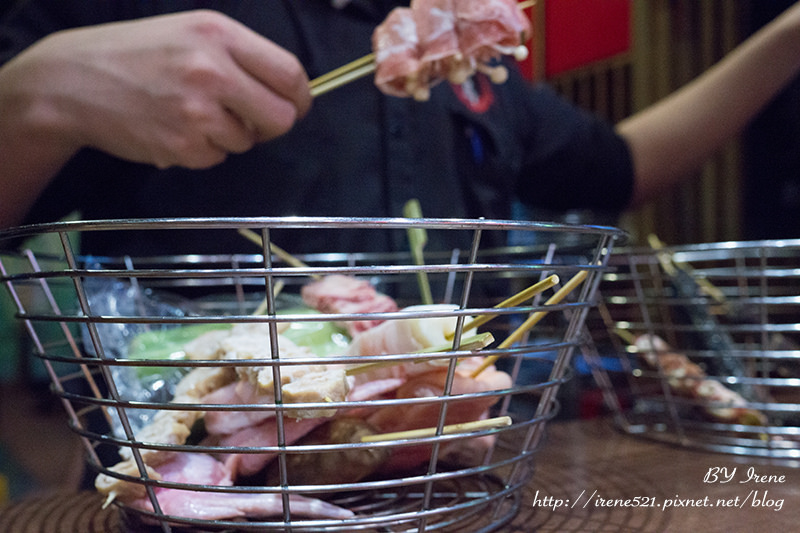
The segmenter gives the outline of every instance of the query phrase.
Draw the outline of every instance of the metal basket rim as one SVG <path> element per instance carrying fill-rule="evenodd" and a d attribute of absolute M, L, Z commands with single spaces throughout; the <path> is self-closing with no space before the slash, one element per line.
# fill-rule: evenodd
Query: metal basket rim
<path fill-rule="evenodd" d="M 783 239 L 741 240 L 717 241 L 666 245 L 662 248 L 655 248 L 644 245 L 637 245 L 622 247 L 615 249 L 612 255 L 651 255 L 659 253 L 679 253 L 724 251 L 754 249 L 767 249 L 800 248 L 800 238 Z"/>
<path fill-rule="evenodd" d="M 220 229 L 243 228 L 288 228 L 301 229 L 324 228 L 360 228 L 367 227 L 391 229 L 402 229 L 411 226 L 426 229 L 473 229 L 567 231 L 583 233 L 596 233 L 622 237 L 628 235 L 625 231 L 615 227 L 607 226 L 534 221 L 507 220 L 499 219 L 436 218 L 370 217 L 312 217 L 286 216 L 284 217 L 225 217 L 161 218 L 73 220 L 25 225 L 0 231 L 0 241 L 46 233 L 81 231 L 98 231 L 148 229 Z"/>

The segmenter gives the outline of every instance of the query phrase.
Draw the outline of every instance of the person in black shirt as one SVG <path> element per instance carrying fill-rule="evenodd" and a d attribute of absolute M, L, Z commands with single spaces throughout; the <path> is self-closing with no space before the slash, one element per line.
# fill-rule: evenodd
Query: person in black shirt
<path fill-rule="evenodd" d="M 86 219 L 204 216 L 398 216 L 408 198 L 419 198 L 426 217 L 510 218 L 513 202 L 546 209 L 582 208 L 615 213 L 651 197 L 680 180 L 738 131 L 800 68 L 800 8 L 797 4 L 698 80 L 661 103 L 613 126 L 568 104 L 543 85 L 531 85 L 514 72 L 506 84 L 492 85 L 479 75 L 463 86 L 436 85 L 428 103 L 384 96 L 367 77 L 312 100 L 307 81 L 370 52 L 372 30 L 398 2 L 357 0 L 347 2 L 324 0 L 55 2 L 28 0 L 6 16 L 0 40 L 0 227 L 54 220 L 76 209 Z M 161 242 L 152 236 L 139 242 L 83 242 L 89 253 L 178 253 L 176 240 Z M 312 236 L 297 248 L 346 251 L 355 244 Z M 207 239 L 186 245 L 197 253 L 229 251 L 224 240 Z M 375 248 L 395 247 L 395 243 L 374 243 Z"/>

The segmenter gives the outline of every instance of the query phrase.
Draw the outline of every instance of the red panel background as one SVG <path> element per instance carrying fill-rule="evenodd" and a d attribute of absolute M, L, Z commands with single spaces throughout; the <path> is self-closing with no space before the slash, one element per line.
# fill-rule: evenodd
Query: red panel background
<path fill-rule="evenodd" d="M 545 72 L 547 77 L 625 52 L 630 49 L 630 0 L 550 0 L 545 2 Z"/>
<path fill-rule="evenodd" d="M 630 50 L 631 0 L 539 0 L 544 2 L 544 39 L 534 38 L 531 47 L 544 45 L 544 72 L 546 77 L 551 77 L 572 69 L 578 68 Z M 521 65 L 524 73 L 532 78 L 533 69 L 532 60 L 542 52 L 533 50 L 532 57 Z M 534 7 L 528 11 L 532 17 L 543 11 Z"/>

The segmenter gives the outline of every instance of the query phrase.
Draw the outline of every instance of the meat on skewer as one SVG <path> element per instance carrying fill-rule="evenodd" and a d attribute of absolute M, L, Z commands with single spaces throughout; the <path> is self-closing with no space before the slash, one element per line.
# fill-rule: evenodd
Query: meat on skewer
<path fill-rule="evenodd" d="M 303 286 L 301 290 L 301 296 L 305 304 L 323 313 L 352 314 L 387 312 L 393 312 L 398 310 L 397 304 L 391 297 L 377 292 L 372 284 L 365 280 L 349 276 L 335 274 L 326 276 Z M 380 320 L 357 320 L 346 322 L 342 324 L 351 336 L 367 330 L 380 324 Z"/>
<path fill-rule="evenodd" d="M 277 493 L 245 493 L 198 491 L 184 489 L 157 487 L 155 493 L 162 512 L 167 515 L 188 519 L 214 520 L 247 517 L 262 517 L 278 515 L 283 512 L 283 503 L 281 495 Z M 194 485 L 227 487 L 233 485 L 230 473 L 223 463 L 206 454 L 182 452 L 174 454 L 169 462 L 162 464 L 158 469 L 160 479 L 164 481 Z M 291 512 L 304 516 L 343 519 L 354 517 L 352 511 L 315 499 L 291 494 L 289 501 Z M 150 500 L 145 497 L 129 503 L 134 507 L 149 511 L 153 510 Z"/>
<path fill-rule="evenodd" d="M 531 26 L 527 16 L 519 9 L 516 0 L 454 0 L 459 40 L 462 51 L 465 55 L 479 63 L 485 63 L 502 55 L 516 55 L 522 52 L 519 47 L 530 36 Z"/>
<path fill-rule="evenodd" d="M 767 425 L 767 419 L 763 413 L 748 406 L 748 402 L 737 392 L 727 387 L 722 383 L 708 377 L 701 367 L 691 361 L 686 355 L 676 352 L 660 337 L 653 335 L 641 335 L 635 341 L 635 345 L 650 366 L 661 370 L 665 377 L 670 388 L 678 395 L 703 402 L 705 412 L 714 419 L 725 422 L 752 425 Z"/>
<path fill-rule="evenodd" d="M 527 57 L 527 50 L 522 45 L 531 33 L 530 22 L 514 0 L 413 0 L 409 8 L 395 8 L 375 30 L 372 38 L 376 64 L 375 84 L 382 92 L 395 96 L 428 100 L 430 87 L 443 80 L 460 84 L 477 71 L 485 72 L 494 83 L 503 83 L 507 77 L 506 67 L 489 64 L 504 55 L 514 55 L 518 60 Z"/>
<path fill-rule="evenodd" d="M 475 72 L 473 62 L 463 53 L 457 30 L 457 16 L 455 6 L 456 0 L 412 0 L 411 9 L 415 20 L 420 51 L 420 61 L 421 67 L 420 80 L 427 82 L 426 90 L 435 83 L 445 79 L 453 83 L 461 84 Z M 421 93 L 413 96 L 418 99 L 428 96 Z"/>
<path fill-rule="evenodd" d="M 392 96 L 405 97 L 412 95 L 417 99 L 423 100 L 427 98 L 426 84 L 420 80 L 421 67 L 419 41 L 416 24 L 411 9 L 399 7 L 392 10 L 382 24 L 377 27 L 372 37 L 372 44 L 376 61 L 375 84 L 384 93 Z"/>
<path fill-rule="evenodd" d="M 501 392 L 512 387 L 511 376 L 491 366 L 474 378 L 470 373 L 482 363 L 483 357 L 463 359 L 456 372 L 451 390 L 452 396 L 466 395 L 498 391 L 497 395 L 478 396 L 470 399 L 453 401 L 448 404 L 446 424 L 468 423 L 486 418 L 489 410 L 501 397 Z M 380 408 L 368 416 L 367 420 L 382 433 L 396 432 L 436 426 L 441 408 L 441 400 L 404 406 L 401 410 L 394 406 Z M 447 374 L 446 369 L 438 369 L 412 377 L 397 391 L 396 398 L 441 398 L 444 392 Z M 394 448 L 391 459 L 379 469 L 383 474 L 390 474 L 416 467 L 431 457 L 431 445 Z M 448 455 L 448 448 L 462 448 L 458 453 L 465 459 L 469 448 L 476 448 L 473 452 L 484 451 L 494 443 L 492 438 L 482 438 L 456 441 L 443 446 L 442 456 Z"/>

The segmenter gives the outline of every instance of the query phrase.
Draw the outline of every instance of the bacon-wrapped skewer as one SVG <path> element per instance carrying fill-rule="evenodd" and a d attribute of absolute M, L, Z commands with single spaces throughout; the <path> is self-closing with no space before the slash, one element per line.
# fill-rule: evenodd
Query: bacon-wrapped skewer
<path fill-rule="evenodd" d="M 527 52 L 524 48 L 520 51 L 520 45 L 528 39 L 531 33 L 531 27 L 529 19 L 518 7 L 516 0 L 454 0 L 460 47 L 464 55 L 480 63 L 485 63 L 502 55 L 515 55 Z"/>
<path fill-rule="evenodd" d="M 209 486 L 216 487 L 228 487 L 233 485 L 230 473 L 222 463 L 209 455 L 200 453 L 179 452 L 173 454 L 168 462 L 162 464 L 158 468 L 159 479 L 167 482 L 187 484 L 187 489 L 156 487 L 154 491 L 162 512 L 167 515 L 188 519 L 215 520 L 248 517 L 263 517 L 279 515 L 283 512 L 283 502 L 280 494 L 261 493 L 214 492 L 206 490 Z M 292 494 L 289 498 L 291 511 L 297 515 L 324 518 L 346 519 L 354 516 L 351 511 L 319 500 Z M 149 499 L 141 498 L 128 502 L 133 507 L 152 512 L 153 508 Z M 203 487 L 202 491 L 190 490 L 192 486 Z"/>
<path fill-rule="evenodd" d="M 387 295 L 377 292 L 373 285 L 368 281 L 350 276 L 333 274 L 323 277 L 304 286 L 301 290 L 302 299 L 306 305 L 323 313 L 356 314 L 399 311 L 395 301 Z M 353 336 L 378 325 L 383 321 L 378 320 L 359 320 L 345 322 L 341 325 Z"/>
<path fill-rule="evenodd" d="M 375 83 L 385 94 L 401 97 L 418 94 L 417 99 L 427 99 L 427 87 L 425 82 L 420 80 L 421 67 L 419 41 L 416 22 L 411 9 L 399 7 L 392 10 L 382 24 L 377 27 L 372 37 L 372 43 L 376 62 Z"/>
<path fill-rule="evenodd" d="M 489 64 L 503 55 L 513 55 L 519 60 L 528 55 L 523 44 L 531 34 L 530 22 L 514 0 L 412 0 L 410 8 L 395 8 L 373 34 L 373 46 L 376 64 L 375 84 L 380 90 L 389 95 L 427 100 L 431 86 L 443 80 L 461 84 L 476 71 L 485 72 L 495 84 L 505 82 L 508 71 L 502 66 Z"/>
<path fill-rule="evenodd" d="M 411 7 L 416 24 L 420 51 L 420 62 L 423 73 L 421 78 L 427 81 L 429 86 L 445 79 L 453 83 L 462 83 L 475 72 L 473 63 L 463 52 L 457 30 L 456 0 L 412 0 Z"/>
<path fill-rule="evenodd" d="M 301 296 L 305 304 L 311 308 L 324 313 L 356 314 L 398 311 L 398 306 L 392 298 L 378 292 L 368 281 L 350 276 L 333 274 L 325 276 L 311 276 L 315 280 L 301 288 Z M 346 322 L 340 325 L 352 336 L 380 324 L 380 320 L 357 320 Z M 304 263 L 273 243 L 269 244 L 270 251 L 291 265 L 300 268 L 309 268 Z M 262 237 L 251 230 L 240 228 L 239 233 L 258 246 L 263 246 Z M 405 34 L 405 16 L 401 12 L 398 16 L 398 33 Z M 393 60 L 402 60 L 404 54 L 397 49 Z M 405 48 L 409 43 L 400 41 L 406 37 L 398 38 L 398 47 Z M 416 51 L 407 50 L 409 55 L 416 55 Z M 391 48 L 391 42 L 385 45 Z M 260 310 L 254 314 L 261 314 Z M 395 82 L 400 83 L 399 79 Z"/>
<path fill-rule="evenodd" d="M 465 400 L 450 401 L 447 410 L 447 424 L 467 423 L 487 418 L 490 408 L 502 397 L 500 392 L 509 389 L 512 385 L 511 376 L 491 365 L 476 377 L 470 375 L 483 361 L 481 357 L 462 359 L 457 369 L 449 393 L 455 397 L 497 391 L 499 395 L 479 396 Z M 367 417 L 368 422 L 382 433 L 407 431 L 436 425 L 442 406 L 440 400 L 427 403 L 407 405 L 400 409 L 395 406 L 382 407 Z M 444 393 L 447 377 L 447 368 L 432 370 L 412 377 L 397 390 L 396 398 L 441 398 Z M 379 469 L 384 474 L 410 469 L 428 460 L 431 455 L 431 445 L 422 445 L 394 449 L 390 460 Z M 457 454 L 470 464 L 493 444 L 494 439 L 490 437 L 477 440 L 469 440 L 465 450 L 464 442 L 456 441 L 452 447 L 445 445 L 441 455 Z M 468 453 L 469 447 L 474 447 L 473 454 Z"/>
<path fill-rule="evenodd" d="M 660 337 L 653 335 L 643 335 L 636 338 L 634 344 L 647 363 L 654 368 L 660 369 L 672 391 L 681 396 L 694 399 L 704 404 L 704 411 L 714 419 L 725 422 L 752 425 L 767 425 L 766 416 L 758 410 L 748 407 L 748 402 L 738 393 L 728 388 L 719 381 L 709 378 L 701 367 L 691 361 L 686 355 L 676 352 Z"/>

